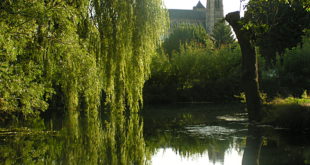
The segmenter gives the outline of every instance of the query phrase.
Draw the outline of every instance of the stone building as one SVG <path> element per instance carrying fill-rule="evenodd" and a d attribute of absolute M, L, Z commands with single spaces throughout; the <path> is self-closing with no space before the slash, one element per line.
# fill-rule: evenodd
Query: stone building
<path fill-rule="evenodd" d="M 203 26 L 206 29 L 208 33 L 212 33 L 213 27 L 214 29 L 214 24 L 220 20 L 223 19 L 223 0 L 207 0 L 207 5 L 206 3 L 207 8 L 205 8 L 203 4 L 199 1 L 196 6 L 194 6 L 192 10 L 171 9 L 168 9 L 170 20 L 170 27 L 174 28 L 173 27 L 178 24 L 183 23 L 195 24 Z"/>

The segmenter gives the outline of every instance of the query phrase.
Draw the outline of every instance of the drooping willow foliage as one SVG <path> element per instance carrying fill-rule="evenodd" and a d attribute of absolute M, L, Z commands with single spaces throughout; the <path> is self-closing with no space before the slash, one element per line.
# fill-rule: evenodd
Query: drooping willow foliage
<path fill-rule="evenodd" d="M 164 27 L 165 13 L 162 9 L 161 0 L 131 0 L 127 1 L 117 0 L 94 0 L 93 4 L 95 11 L 95 17 L 100 36 L 100 43 L 99 58 L 105 66 L 104 73 L 106 76 L 105 86 L 107 97 L 107 101 L 112 103 L 117 106 L 116 109 L 124 109 L 126 104 L 131 110 L 137 110 L 142 100 L 142 89 L 145 81 L 148 77 L 150 72 L 150 64 L 151 56 L 154 52 L 156 44 Z"/>
<path fill-rule="evenodd" d="M 75 109 L 82 104 L 89 110 L 96 109 L 103 101 L 113 109 L 123 109 L 127 108 L 133 111 L 137 111 L 142 102 L 142 90 L 144 82 L 149 76 L 149 66 L 151 57 L 167 24 L 166 19 L 166 13 L 162 6 L 161 0 L 130 0 L 126 1 L 120 0 L 5 0 L 0 2 L 0 113 L 31 115 L 36 115 L 48 108 L 48 102 L 53 102 L 53 96 L 60 95 L 69 111 Z M 102 92 L 106 95 L 104 100 Z"/>

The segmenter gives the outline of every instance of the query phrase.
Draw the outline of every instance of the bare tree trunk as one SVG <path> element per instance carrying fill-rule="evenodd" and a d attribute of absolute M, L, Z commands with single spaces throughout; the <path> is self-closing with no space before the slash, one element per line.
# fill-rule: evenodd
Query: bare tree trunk
<path fill-rule="evenodd" d="M 255 48 L 251 41 L 250 36 L 251 36 L 249 31 L 243 28 L 243 27 L 240 23 L 240 13 L 239 11 L 233 12 L 226 15 L 225 19 L 232 27 L 237 37 L 239 44 L 241 48 L 242 56 L 242 74 L 241 72 L 243 90 L 244 90 L 246 98 L 246 103 L 250 122 L 259 122 L 261 119 L 261 99 L 259 94 L 258 75 L 257 57 L 256 56 Z"/>

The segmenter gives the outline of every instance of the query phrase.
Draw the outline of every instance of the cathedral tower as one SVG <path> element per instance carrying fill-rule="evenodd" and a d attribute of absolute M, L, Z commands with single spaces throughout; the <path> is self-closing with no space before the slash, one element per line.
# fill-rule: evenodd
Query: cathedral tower
<path fill-rule="evenodd" d="M 213 30 L 214 26 L 219 20 L 223 19 L 224 15 L 223 12 L 223 0 L 207 0 L 207 4 L 206 21 L 206 26 L 207 32 L 211 34 Z"/>

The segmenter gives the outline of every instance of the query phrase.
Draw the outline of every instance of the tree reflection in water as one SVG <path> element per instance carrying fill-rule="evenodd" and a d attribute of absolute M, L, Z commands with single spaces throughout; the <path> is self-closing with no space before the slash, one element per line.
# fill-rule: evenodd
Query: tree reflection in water
<path fill-rule="evenodd" d="M 103 164 L 114 165 L 127 165 L 132 164 L 139 165 L 146 164 L 150 157 L 146 149 L 143 137 L 143 124 L 138 114 L 132 114 L 128 116 L 118 113 L 111 112 L 106 116 L 106 120 L 99 119 L 97 112 L 87 113 L 75 111 L 69 111 L 66 116 L 66 119 L 61 130 L 51 133 L 44 131 L 22 133 L 12 136 L 0 136 L 0 164 L 53 164 L 78 165 L 76 164 L 87 165 Z"/>
<path fill-rule="evenodd" d="M 205 110 L 195 112 L 192 108 L 187 111 L 179 111 L 169 114 L 165 108 L 165 115 L 157 111 L 148 114 L 144 114 L 144 123 L 139 115 L 134 113 L 128 114 L 104 111 L 104 115 L 99 114 L 91 108 L 89 110 L 78 110 L 68 111 L 63 120 L 47 122 L 52 127 L 58 129 L 49 129 L 47 126 L 40 129 L 27 129 L 12 131 L 0 131 L 0 164 L 8 165 L 15 164 L 24 164 L 22 165 L 34 164 L 75 165 L 94 165 L 98 164 L 117 165 L 132 165 L 153 164 L 157 162 L 151 162 L 160 150 L 165 155 L 157 158 L 160 159 L 160 165 L 167 164 L 167 161 L 175 161 L 169 164 L 175 164 L 177 161 L 189 164 L 197 164 L 196 160 L 201 160 L 203 164 L 241 165 L 242 154 L 243 152 L 243 165 L 281 165 L 285 164 L 304 165 L 309 164 L 310 160 L 310 135 L 303 135 L 293 136 L 288 132 L 268 127 L 258 127 L 250 126 L 247 131 L 247 122 L 233 121 L 224 121 L 218 119 L 220 109 L 216 109 L 217 114 L 213 114 L 214 108 L 209 111 Z M 56 126 L 59 122 L 63 126 Z M 177 160 L 172 159 L 171 155 L 175 157 Z"/>
<path fill-rule="evenodd" d="M 248 135 L 246 141 L 246 147 L 245 147 L 242 161 L 242 165 L 259 165 L 260 153 L 261 148 L 262 144 L 262 137 L 260 128 L 250 124 L 248 128 Z"/>
<path fill-rule="evenodd" d="M 310 146 L 309 139 L 310 135 L 308 133 L 302 134 L 301 133 L 295 134 L 290 130 L 282 129 L 278 130 L 271 127 L 264 127 L 260 126 L 258 127 L 250 125 L 248 129 L 248 133 L 242 161 L 242 165 L 281 165 L 285 164 L 304 165 L 309 164 L 310 156 Z"/>

